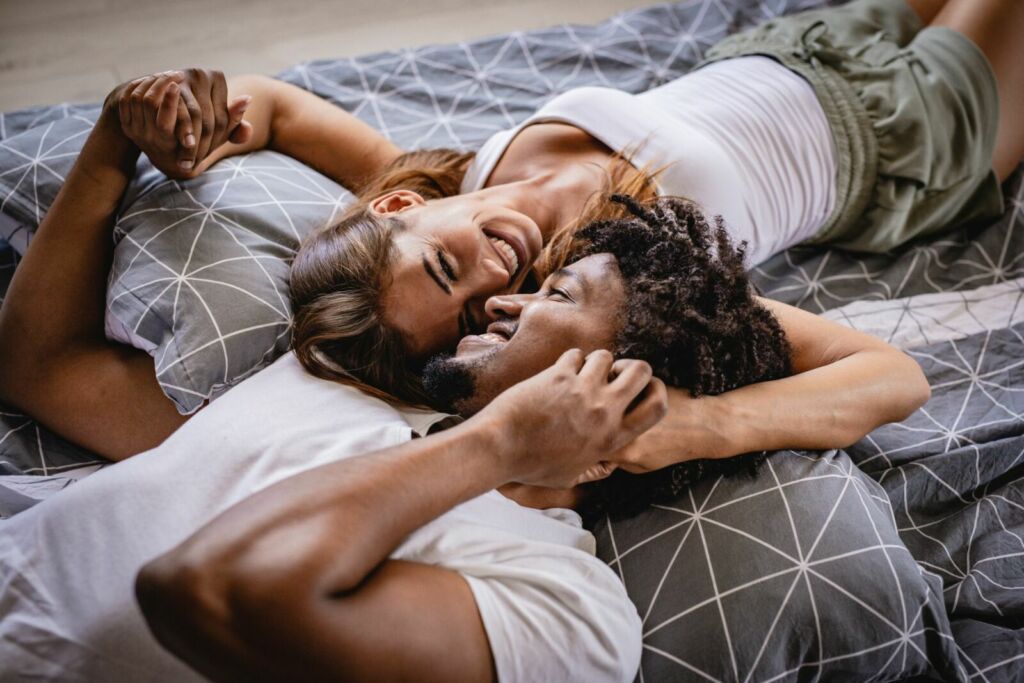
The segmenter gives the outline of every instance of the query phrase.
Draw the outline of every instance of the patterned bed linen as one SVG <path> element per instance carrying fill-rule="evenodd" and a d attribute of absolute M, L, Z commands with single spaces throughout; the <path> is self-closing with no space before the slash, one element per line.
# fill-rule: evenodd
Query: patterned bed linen
<path fill-rule="evenodd" d="M 754 279 L 765 295 L 879 334 L 907 347 L 925 368 L 933 387 L 933 400 L 904 422 L 877 430 L 847 451 L 853 460 L 884 487 L 892 502 L 900 535 L 921 566 L 942 578 L 951 622 L 967 677 L 977 681 L 1024 681 L 1024 323 L 1024 187 L 1019 170 L 1007 186 L 1008 213 L 998 222 L 952 233 L 889 255 L 864 257 L 833 250 L 794 248 L 756 269 Z M 772 16 L 835 3 L 818 0 L 767 0 L 739 3 L 722 0 L 689 0 L 623 13 L 594 27 L 568 26 L 506 35 L 466 44 L 429 47 L 302 64 L 279 74 L 283 79 L 313 91 L 358 115 L 405 147 L 440 146 L 474 148 L 494 132 L 519 122 L 551 97 L 574 86 L 607 85 L 638 93 L 684 73 L 718 38 Z M 0 473 L 53 475 L 100 461 L 23 415 L 0 407 Z M 97 105 L 60 105 L 0 114 L 0 140 L 68 116 L 96 118 Z M 27 159 L 19 182 L 32 182 L 33 173 L 60 173 L 69 160 Z M 17 253 L 0 239 L 0 298 L 4 295 L 18 261 Z M 646 650 L 645 664 L 660 654 Z"/>

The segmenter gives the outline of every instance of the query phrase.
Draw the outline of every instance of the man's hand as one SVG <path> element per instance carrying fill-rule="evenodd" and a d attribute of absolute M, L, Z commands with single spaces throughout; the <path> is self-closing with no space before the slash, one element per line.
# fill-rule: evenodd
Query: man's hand
<path fill-rule="evenodd" d="M 575 349 L 567 352 L 549 369 L 505 391 L 474 419 L 489 420 L 502 435 L 498 445 L 511 481 L 557 488 L 568 487 L 612 470 L 606 463 L 614 454 L 658 422 L 667 411 L 665 385 L 653 376 L 650 366 L 640 360 L 615 360 L 607 350 L 596 351 L 585 357 L 581 351 Z"/>
<path fill-rule="evenodd" d="M 242 118 L 252 98 L 246 96 L 237 97 L 228 104 L 226 84 L 222 72 L 195 69 L 183 71 L 170 71 L 139 78 L 119 86 L 107 97 L 106 109 L 116 109 L 123 133 L 144 152 L 154 165 L 168 177 L 183 179 L 194 177 L 202 171 L 201 163 L 211 152 L 227 142 L 244 143 L 252 136 L 252 127 Z"/>
<path fill-rule="evenodd" d="M 183 72 L 184 76 L 177 116 L 177 137 L 183 148 L 183 154 L 176 160 L 181 171 L 190 172 L 197 168 L 210 153 L 228 141 L 242 145 L 249 140 L 253 132 L 252 126 L 241 119 L 252 98 L 244 95 L 228 101 L 228 91 L 224 74 L 220 71 L 191 68 Z"/>

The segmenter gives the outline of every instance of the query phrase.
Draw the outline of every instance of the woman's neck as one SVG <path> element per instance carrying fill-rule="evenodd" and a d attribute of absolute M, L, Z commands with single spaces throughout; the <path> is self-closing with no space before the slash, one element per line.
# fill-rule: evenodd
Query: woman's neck
<path fill-rule="evenodd" d="M 596 159 L 565 162 L 559 167 L 536 167 L 524 170 L 528 172 L 518 179 L 489 185 L 482 190 L 495 200 L 530 217 L 539 226 L 545 244 L 560 227 L 575 220 L 581 213 L 585 204 L 593 194 L 603 189 L 605 176 L 604 163 L 607 159 Z"/>
<path fill-rule="evenodd" d="M 559 228 L 576 220 L 592 195 L 604 188 L 607 166 L 612 157 L 612 151 L 584 131 L 566 124 L 544 122 L 528 126 L 520 131 L 509 144 L 487 179 L 484 190 L 496 192 L 496 197 L 508 201 L 508 206 L 531 217 L 540 227 L 545 243 Z"/>

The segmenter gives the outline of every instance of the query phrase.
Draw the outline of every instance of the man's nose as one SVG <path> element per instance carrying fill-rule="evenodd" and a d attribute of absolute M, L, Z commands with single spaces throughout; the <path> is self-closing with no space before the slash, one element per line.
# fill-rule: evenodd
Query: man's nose
<path fill-rule="evenodd" d="M 520 316 L 523 306 L 529 295 L 512 294 L 490 296 L 485 303 L 485 311 L 489 319 L 494 320 L 501 318 L 517 318 Z"/>

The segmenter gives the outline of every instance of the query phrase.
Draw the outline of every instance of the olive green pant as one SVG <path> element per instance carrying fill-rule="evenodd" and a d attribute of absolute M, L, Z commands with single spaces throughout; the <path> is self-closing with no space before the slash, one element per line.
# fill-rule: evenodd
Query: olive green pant
<path fill-rule="evenodd" d="M 999 104 L 995 78 L 984 54 L 966 36 L 947 28 L 923 28 L 915 12 L 902 0 L 858 0 L 839 7 L 815 10 L 774 19 L 751 30 L 728 37 L 710 49 L 701 65 L 728 58 L 754 54 L 772 57 L 809 81 L 817 94 L 833 132 L 838 167 L 835 209 L 823 227 L 808 243 L 834 245 L 859 251 L 883 252 L 915 239 L 963 225 L 992 219 L 1003 213 L 1003 194 L 991 164 L 998 124 Z"/>

